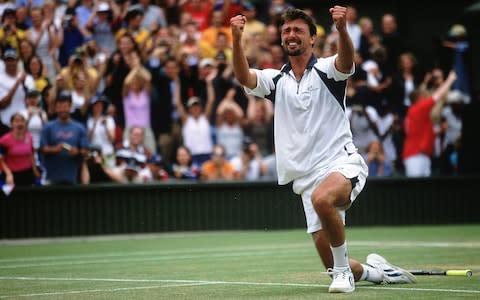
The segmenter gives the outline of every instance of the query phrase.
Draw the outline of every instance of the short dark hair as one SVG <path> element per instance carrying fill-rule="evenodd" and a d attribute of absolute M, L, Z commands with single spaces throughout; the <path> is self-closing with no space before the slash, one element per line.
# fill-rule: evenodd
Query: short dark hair
<path fill-rule="evenodd" d="M 56 98 L 55 103 L 62 103 L 67 102 L 72 103 L 72 97 L 71 93 L 67 90 L 62 90 L 58 95 Z"/>
<path fill-rule="evenodd" d="M 317 34 L 317 30 L 316 25 L 314 19 L 303 11 L 304 10 L 293 8 L 287 8 L 283 14 L 282 14 L 279 26 L 283 26 L 286 22 L 288 22 L 299 19 L 304 20 L 307 25 L 308 25 L 310 34 L 311 36 L 315 36 Z"/>

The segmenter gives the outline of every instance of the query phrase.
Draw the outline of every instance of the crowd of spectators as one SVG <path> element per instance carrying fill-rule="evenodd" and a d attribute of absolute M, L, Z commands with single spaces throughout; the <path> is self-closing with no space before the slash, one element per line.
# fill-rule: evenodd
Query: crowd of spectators
<path fill-rule="evenodd" d="M 228 20 L 238 13 L 247 17 L 244 33 L 245 54 L 253 68 L 281 68 L 286 61 L 279 38 L 278 23 L 280 14 L 293 4 L 280 0 L 250 2 L 245 0 L 169 0 L 156 2 L 152 0 L 19 0 L 1 2 L 0 50 L 2 59 L 0 63 L 0 162 L 2 182 L 9 188 L 15 185 L 73 184 L 102 182 L 141 183 L 179 179 L 198 180 L 275 179 L 275 158 L 273 136 L 274 103 L 248 95 L 235 79 L 232 67 L 231 33 Z M 356 52 L 356 71 L 348 82 L 346 115 L 351 120 L 354 142 L 369 163 L 371 176 L 456 174 L 461 143 L 462 108 L 471 101 L 466 67 L 469 51 L 466 28 L 455 23 L 442 46 L 452 54 L 451 72 L 435 66 L 422 69 L 397 28 L 395 15 L 385 14 L 378 21 L 367 15 L 359 17 L 357 8 L 351 4 L 348 8 L 348 27 Z M 318 24 L 314 55 L 327 56 L 336 53 L 336 28 Z M 427 173 L 407 169 L 405 161 L 420 156 L 426 159 Z M 428 134 L 415 134 L 417 121 Z M 315 18 L 312 8 L 298 7 L 306 10 Z M 413 143 L 406 153 L 404 145 Z M 376 21 L 380 24 L 380 29 L 373 28 Z M 412 112 L 416 105 L 422 107 Z"/>

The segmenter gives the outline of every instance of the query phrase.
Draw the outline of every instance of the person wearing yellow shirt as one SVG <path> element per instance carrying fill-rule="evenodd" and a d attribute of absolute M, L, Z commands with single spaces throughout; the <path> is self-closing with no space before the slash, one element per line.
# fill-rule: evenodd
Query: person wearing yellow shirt
<path fill-rule="evenodd" d="M 25 38 L 25 31 L 20 29 L 16 27 L 16 10 L 12 8 L 6 8 L 2 16 L 2 25 L 0 29 L 0 43 L 3 48 L 14 48 L 18 53 L 19 47 L 19 41 Z"/>
<path fill-rule="evenodd" d="M 228 45 L 231 46 L 232 44 L 232 34 L 229 26 L 224 26 L 223 22 L 224 18 L 223 12 L 221 10 L 217 10 L 212 13 L 211 25 L 202 32 L 200 40 L 200 43 L 208 45 L 215 45 L 217 38 L 217 36 L 220 32 L 226 35 Z"/>
<path fill-rule="evenodd" d="M 142 25 L 144 14 L 143 10 L 137 5 L 132 5 L 124 18 L 126 23 L 126 27 L 120 29 L 116 32 L 115 37 L 117 41 L 126 33 L 130 33 L 133 37 L 142 54 L 142 58 L 146 50 L 151 48 L 152 44 L 151 32 L 147 29 L 142 27 Z"/>

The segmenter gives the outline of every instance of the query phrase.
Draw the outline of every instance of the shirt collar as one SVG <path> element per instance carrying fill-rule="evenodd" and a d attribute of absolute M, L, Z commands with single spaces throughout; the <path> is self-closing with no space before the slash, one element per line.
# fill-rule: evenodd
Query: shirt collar
<path fill-rule="evenodd" d="M 312 54 L 306 68 L 308 70 L 312 69 L 316 62 L 317 62 L 317 58 Z M 282 67 L 281 72 L 287 73 L 292 69 L 290 61 L 289 61 Z"/>

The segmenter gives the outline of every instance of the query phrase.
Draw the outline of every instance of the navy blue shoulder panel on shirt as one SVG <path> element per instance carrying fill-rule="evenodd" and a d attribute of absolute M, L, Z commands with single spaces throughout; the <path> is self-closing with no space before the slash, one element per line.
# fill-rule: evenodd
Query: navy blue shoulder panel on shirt
<path fill-rule="evenodd" d="M 279 80 L 283 75 L 283 73 L 281 72 L 273 78 L 273 80 L 275 88 L 272 90 L 271 90 L 270 94 L 265 96 L 266 99 L 268 99 L 274 103 L 275 103 L 275 99 L 276 89 L 277 83 Z"/>
<path fill-rule="evenodd" d="M 340 81 L 336 81 L 333 79 L 329 79 L 326 74 L 315 67 L 314 68 L 319 76 L 325 84 L 328 89 L 332 95 L 333 95 L 344 111 L 345 111 L 344 102 L 345 91 L 346 85 L 347 80 Z"/>

